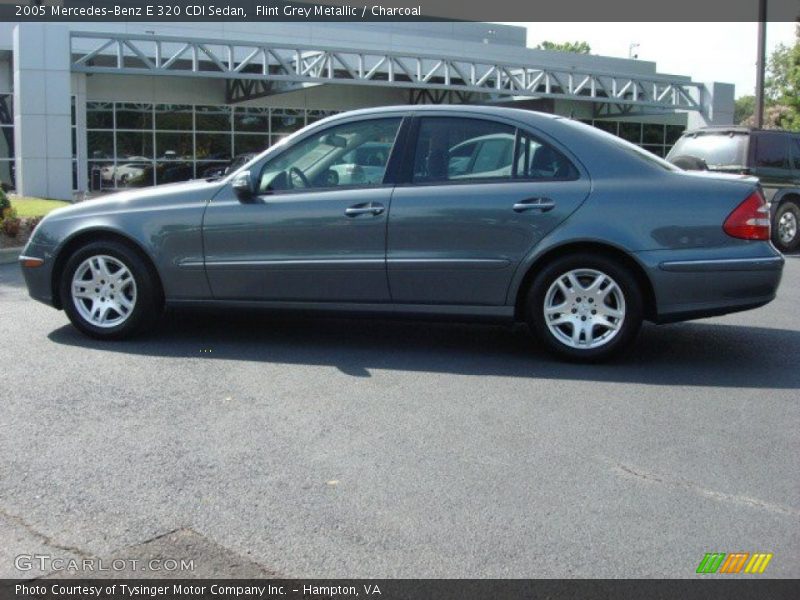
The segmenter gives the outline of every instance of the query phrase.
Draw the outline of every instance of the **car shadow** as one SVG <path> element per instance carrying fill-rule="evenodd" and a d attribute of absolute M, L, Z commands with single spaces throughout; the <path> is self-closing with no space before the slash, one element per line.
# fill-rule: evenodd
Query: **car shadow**
<path fill-rule="evenodd" d="M 49 333 L 49 339 L 58 344 L 135 355 L 183 357 L 307 365 L 332 366 L 353 377 L 369 377 L 372 369 L 455 374 L 671 385 L 777 389 L 800 389 L 800 372 L 795 363 L 800 345 L 800 331 L 712 323 L 703 321 L 662 326 L 646 324 L 631 351 L 609 363 L 586 365 L 558 361 L 545 352 L 522 327 L 377 319 L 308 317 L 246 312 L 226 315 L 204 311 L 169 311 L 155 332 L 129 341 L 103 342 L 87 338 L 68 324 Z"/>

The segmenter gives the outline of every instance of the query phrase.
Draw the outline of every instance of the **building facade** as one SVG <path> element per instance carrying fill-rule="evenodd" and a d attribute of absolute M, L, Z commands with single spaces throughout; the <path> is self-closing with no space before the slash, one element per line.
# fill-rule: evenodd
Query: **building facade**
<path fill-rule="evenodd" d="M 527 49 L 525 28 L 481 23 L 92 23 L 0 23 L 0 181 L 26 195 L 67 199 L 122 188 L 184 180 L 216 173 L 237 155 L 259 152 L 302 126 L 336 112 L 368 106 L 417 103 L 491 103 L 556 113 L 589 122 L 663 156 L 687 126 L 732 123 L 734 103 L 733 85 L 694 82 L 687 76 L 659 74 L 652 62 Z"/>

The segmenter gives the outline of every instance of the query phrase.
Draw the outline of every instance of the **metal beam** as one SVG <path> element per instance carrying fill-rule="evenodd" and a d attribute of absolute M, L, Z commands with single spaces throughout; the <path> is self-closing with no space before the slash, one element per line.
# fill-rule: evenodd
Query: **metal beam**
<path fill-rule="evenodd" d="M 225 79 L 229 81 L 253 81 L 270 82 L 271 87 L 264 87 L 263 92 L 274 89 L 281 84 L 291 87 L 302 84 L 335 84 L 388 87 L 418 90 L 437 90 L 504 97 L 551 98 L 642 107 L 701 111 L 702 84 L 676 77 L 627 75 L 593 70 L 582 70 L 439 55 L 416 54 L 305 45 L 241 42 L 166 36 L 85 32 L 71 32 L 72 71 L 88 73 L 158 75 Z"/>

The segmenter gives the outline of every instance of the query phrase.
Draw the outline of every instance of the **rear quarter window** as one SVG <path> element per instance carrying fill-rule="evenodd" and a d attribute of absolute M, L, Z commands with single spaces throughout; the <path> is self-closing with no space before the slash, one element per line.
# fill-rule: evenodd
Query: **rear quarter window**
<path fill-rule="evenodd" d="M 788 152 L 789 148 L 789 136 L 775 133 L 759 133 L 755 138 L 755 166 L 760 167 L 787 169 L 789 168 Z"/>

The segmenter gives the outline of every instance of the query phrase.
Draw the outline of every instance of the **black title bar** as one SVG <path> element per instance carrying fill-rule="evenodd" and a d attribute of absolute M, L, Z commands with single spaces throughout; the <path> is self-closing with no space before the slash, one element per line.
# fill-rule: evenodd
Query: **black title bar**
<path fill-rule="evenodd" d="M 293 2 L 282 0 L 223 0 L 217 1 L 153 0 L 57 0 L 39 4 L 23 0 L 16 4 L 0 4 L 0 20 L 9 21 L 307 21 L 315 22 L 336 21 L 411 21 L 452 20 L 506 22 L 590 21 L 681 22 L 758 21 L 758 0 L 491 0 L 394 0 L 376 1 L 320 0 L 316 2 Z M 796 21 L 800 16 L 800 0 L 767 0 L 767 21 Z M 680 40 L 680 29 L 676 27 L 676 40 Z"/>
<path fill-rule="evenodd" d="M 794 600 L 800 596 L 800 584 L 795 580 L 746 579 L 733 576 L 727 579 L 655 580 L 432 580 L 387 579 L 317 580 L 281 579 L 267 580 L 185 580 L 153 579 L 149 580 L 73 579 L 1 580 L 0 585 L 0 600 L 174 600 L 293 600 L 342 599 L 349 598 L 391 600 L 551 600 L 562 599 L 587 600 L 658 599 Z"/>

